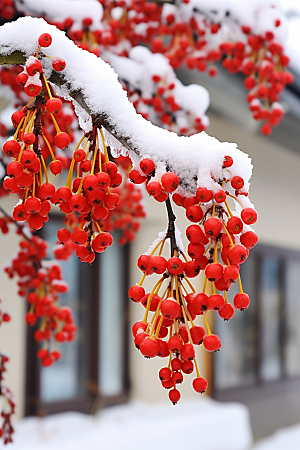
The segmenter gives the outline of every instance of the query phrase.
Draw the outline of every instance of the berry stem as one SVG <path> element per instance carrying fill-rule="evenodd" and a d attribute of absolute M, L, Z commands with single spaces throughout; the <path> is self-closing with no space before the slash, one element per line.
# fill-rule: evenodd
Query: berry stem
<path fill-rule="evenodd" d="M 227 293 L 225 289 L 224 291 L 224 295 L 225 303 L 228 303 Z"/>
<path fill-rule="evenodd" d="M 24 150 L 26 145 L 24 143 L 19 154 L 18 159 L 17 161 L 20 162 L 22 154 Z"/>
<path fill-rule="evenodd" d="M 98 223 L 96 221 L 94 222 L 97 228 L 99 233 L 102 233 L 102 231 Z"/>
<path fill-rule="evenodd" d="M 215 202 L 213 202 L 213 206 L 212 215 L 213 218 L 215 215 L 215 205 L 216 207 Z"/>
<path fill-rule="evenodd" d="M 54 98 L 53 97 L 51 93 L 51 91 L 49 87 L 48 83 L 44 74 L 44 73 L 42 74 L 45 85 L 50 99 Z"/>
<path fill-rule="evenodd" d="M 207 329 L 208 335 L 211 335 L 212 334 L 210 329 L 206 315 L 205 313 L 204 315 L 205 325 Z"/>
<path fill-rule="evenodd" d="M 197 378 L 200 378 L 201 377 L 198 366 L 196 359 L 196 356 L 194 359 L 195 369 L 196 367 Z"/>
<path fill-rule="evenodd" d="M 17 140 L 19 131 L 25 118 L 25 115 L 21 120 L 19 124 L 18 125 L 18 126 L 14 135 L 14 139 L 15 141 Z"/>
<path fill-rule="evenodd" d="M 56 159 L 54 155 L 53 151 L 50 145 L 48 140 L 47 139 L 43 133 L 42 136 L 44 140 L 45 141 L 51 155 L 53 161 L 57 160 Z"/>
<path fill-rule="evenodd" d="M 106 144 L 105 145 L 105 140 L 102 128 L 100 128 L 100 132 L 102 139 L 104 151 L 106 162 L 109 162 L 109 160 Z"/>
<path fill-rule="evenodd" d="M 214 281 L 212 284 L 213 286 L 213 294 L 216 295 L 216 289 Z"/>
<path fill-rule="evenodd" d="M 228 237 L 232 248 L 234 247 L 234 244 L 230 235 L 230 233 L 229 233 L 224 221 L 223 220 L 223 225 L 226 233 Z"/>
<path fill-rule="evenodd" d="M 218 245 L 217 240 L 215 240 L 214 252 L 214 256 L 213 261 L 215 263 L 219 262 L 218 261 L 217 253 L 218 249 Z"/>
<path fill-rule="evenodd" d="M 154 336 L 154 339 L 157 339 L 162 325 L 163 319 L 164 321 L 164 316 L 161 316 L 160 320 L 157 327 L 156 332 Z M 153 327 L 150 337 L 152 337 L 155 327 L 153 325 Z"/>
<path fill-rule="evenodd" d="M 188 279 L 184 276 L 184 279 L 187 283 L 191 289 L 194 294 L 196 291 Z"/>
<path fill-rule="evenodd" d="M 143 275 L 141 280 L 138 284 L 139 286 L 143 286 L 142 285 L 144 281 L 146 276 L 146 271 Z"/>
<path fill-rule="evenodd" d="M 240 273 L 238 279 L 239 277 L 239 285 L 240 293 L 243 293 L 242 283 L 240 275 Z"/>
<path fill-rule="evenodd" d="M 244 207 L 240 201 L 237 197 L 232 195 L 228 193 L 227 195 L 232 198 L 239 203 L 242 208 L 243 210 L 244 208 Z"/>
<path fill-rule="evenodd" d="M 46 181 L 47 184 L 49 182 L 48 177 L 48 175 L 46 165 L 44 159 L 42 155 L 40 155 L 40 159 L 42 163 L 44 169 Z"/>
<path fill-rule="evenodd" d="M 231 210 L 226 199 L 224 201 L 226 205 L 228 211 L 231 218 L 233 217 L 232 211 Z"/>
<path fill-rule="evenodd" d="M 165 277 L 161 277 L 157 283 L 156 283 L 151 292 L 147 300 L 147 304 L 145 314 L 143 320 L 144 323 L 148 322 L 147 321 L 149 310 L 150 310 L 151 300 L 154 294 L 154 292 L 158 285 L 161 285 L 163 282 Z"/>
<path fill-rule="evenodd" d="M 57 132 L 58 135 L 61 131 L 56 121 L 56 119 L 55 119 L 53 114 L 51 112 L 50 115 L 53 121 L 55 128 Z"/>

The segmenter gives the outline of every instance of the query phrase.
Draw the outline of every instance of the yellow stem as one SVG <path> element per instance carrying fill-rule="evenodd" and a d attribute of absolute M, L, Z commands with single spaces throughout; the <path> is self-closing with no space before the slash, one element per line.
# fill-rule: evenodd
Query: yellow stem
<path fill-rule="evenodd" d="M 60 132 L 61 132 L 55 118 L 54 117 L 52 113 L 50 113 L 50 115 L 53 121 L 55 128 L 57 132 L 58 135 Z"/>
<path fill-rule="evenodd" d="M 160 320 L 158 324 L 154 338 L 155 339 L 157 339 L 162 325 L 163 319 L 164 321 L 164 316 L 161 316 Z M 151 333 L 151 334 L 150 338 L 152 335 L 154 330 L 154 326 L 153 329 Z"/>
<path fill-rule="evenodd" d="M 227 293 L 224 289 L 224 295 L 225 303 L 228 303 Z"/>
<path fill-rule="evenodd" d="M 197 378 L 200 378 L 201 377 L 200 374 L 198 367 L 197 361 L 196 360 L 196 356 L 194 359 L 195 369 L 196 367 Z"/>
<path fill-rule="evenodd" d="M 36 178 L 34 173 L 33 178 L 33 186 L 32 193 L 32 197 L 35 197 L 35 192 Z"/>
<path fill-rule="evenodd" d="M 216 293 L 216 289 L 215 284 L 216 283 L 212 282 L 213 288 L 213 293 L 215 296 Z"/>
<path fill-rule="evenodd" d="M 187 283 L 191 289 L 194 294 L 196 291 L 188 279 L 184 276 L 184 279 Z"/>
<path fill-rule="evenodd" d="M 161 248 L 160 248 L 158 256 L 161 256 L 164 246 L 165 242 L 165 238 L 162 243 Z"/>
<path fill-rule="evenodd" d="M 216 263 L 218 262 L 217 253 L 218 247 L 217 240 L 215 240 L 214 252 L 214 256 L 213 260 L 215 264 Z"/>
<path fill-rule="evenodd" d="M 94 173 L 95 164 L 97 156 L 97 151 L 99 150 L 95 149 L 94 158 L 93 157 L 93 162 L 90 174 L 93 175 Z"/>
<path fill-rule="evenodd" d="M 139 286 L 143 286 L 142 285 L 144 281 L 146 276 L 146 272 L 145 272 L 142 277 L 141 281 L 139 282 Z"/>
<path fill-rule="evenodd" d="M 234 244 L 230 235 L 228 231 L 224 221 L 223 220 L 223 225 L 226 233 L 228 237 L 232 248 L 234 247 Z"/>
<path fill-rule="evenodd" d="M 66 187 L 69 187 L 71 190 L 72 183 L 73 173 L 75 162 L 74 156 L 73 156 L 70 166 L 69 173 L 68 171 L 68 176 L 66 182 Z"/>
<path fill-rule="evenodd" d="M 208 335 L 211 335 L 212 334 L 210 329 L 206 315 L 205 313 L 204 315 L 205 325 L 207 329 Z"/>
<path fill-rule="evenodd" d="M 159 281 L 156 283 L 149 296 L 147 300 L 147 304 L 145 314 L 143 320 L 144 323 L 148 322 L 147 321 L 149 310 L 150 310 L 151 300 L 153 296 L 155 290 L 160 283 L 161 285 L 165 277 L 161 277 Z"/>
<path fill-rule="evenodd" d="M 17 140 L 19 131 L 25 118 L 25 115 L 21 120 L 19 124 L 18 125 L 18 126 L 14 135 L 14 140 Z"/>
<path fill-rule="evenodd" d="M 212 217 L 216 216 L 215 215 L 215 201 L 213 204 Z"/>
<path fill-rule="evenodd" d="M 226 199 L 224 201 L 225 203 L 230 216 L 231 217 L 233 217 L 233 215 Z"/>
<path fill-rule="evenodd" d="M 110 161 L 109 160 L 108 154 L 105 142 L 104 134 L 103 133 L 102 129 L 101 127 L 100 132 L 102 139 L 104 150 L 106 162 Z"/>
<path fill-rule="evenodd" d="M 47 139 L 43 133 L 42 136 L 44 140 L 45 141 L 51 155 L 53 161 L 57 160 L 56 159 L 54 155 L 53 151 Z"/>
<path fill-rule="evenodd" d="M 243 291 L 241 279 L 240 274 L 239 275 L 239 285 L 240 293 L 243 293 Z"/>
<path fill-rule="evenodd" d="M 244 207 L 237 197 L 232 195 L 228 193 L 227 195 L 232 198 L 239 203 L 242 208 L 244 209 Z"/>
<path fill-rule="evenodd" d="M 99 233 L 102 233 L 102 231 L 98 223 L 95 221 L 95 224 L 97 228 Z"/>
<path fill-rule="evenodd" d="M 20 162 L 22 154 L 25 148 L 25 144 L 24 143 L 19 154 L 18 158 L 18 162 Z"/>
<path fill-rule="evenodd" d="M 52 94 L 45 76 L 44 73 L 42 75 L 47 89 L 50 100 L 51 99 L 53 98 Z"/>

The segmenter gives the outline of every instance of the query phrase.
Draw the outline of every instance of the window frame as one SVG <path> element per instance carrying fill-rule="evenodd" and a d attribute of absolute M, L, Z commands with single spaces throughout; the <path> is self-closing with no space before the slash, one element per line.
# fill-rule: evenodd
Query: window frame
<path fill-rule="evenodd" d="M 101 256 L 97 255 L 95 260 L 91 266 L 91 294 L 89 298 L 90 303 L 87 314 L 83 318 L 83 322 L 88 326 L 84 327 L 86 333 L 85 338 L 84 349 L 89 351 L 90 357 L 88 358 L 87 377 L 88 386 L 84 394 L 79 395 L 69 399 L 50 402 L 43 402 L 40 395 L 40 381 L 41 365 L 36 355 L 39 348 L 39 343 L 34 340 L 34 333 L 38 326 L 32 327 L 27 326 L 26 341 L 26 358 L 25 362 L 26 366 L 25 385 L 25 416 L 42 416 L 71 410 L 86 413 L 94 413 L 98 410 L 104 407 L 127 402 L 129 399 L 130 383 L 129 374 L 129 301 L 127 293 L 129 288 L 129 270 L 130 244 L 124 245 L 124 256 L 125 262 L 124 266 L 122 283 L 124 286 L 124 294 L 122 297 L 122 304 L 124 319 L 123 337 L 122 341 L 124 357 L 123 360 L 123 388 L 121 394 L 114 396 L 107 397 L 103 396 L 99 392 L 98 381 L 99 359 L 99 342 L 100 328 L 99 324 L 100 304 L 101 301 L 100 296 L 98 278 L 101 268 Z M 52 220 L 63 220 L 63 215 L 55 213 L 50 215 Z M 83 269 L 80 265 L 80 289 L 83 284 Z M 46 234 L 42 230 L 36 234 L 43 238 Z"/>
<path fill-rule="evenodd" d="M 300 390 L 300 376 L 288 376 L 286 372 L 285 349 L 288 334 L 287 327 L 286 313 L 287 297 L 286 285 L 287 262 L 294 260 L 300 261 L 300 251 L 263 244 L 258 243 L 251 251 L 251 257 L 255 258 L 255 268 L 254 279 L 256 300 L 255 307 L 255 382 L 250 385 L 239 386 L 221 389 L 216 387 L 214 376 L 215 372 L 215 355 L 213 355 L 212 362 L 212 386 L 211 390 L 213 398 L 223 401 L 228 401 L 233 400 L 246 402 L 273 395 L 283 394 L 288 391 L 296 389 Z M 260 374 L 260 367 L 262 356 L 261 352 L 260 339 L 262 324 L 259 309 L 261 303 L 262 271 L 261 272 L 262 261 L 264 257 L 274 257 L 278 259 L 279 267 L 279 289 L 280 315 L 281 319 L 279 323 L 280 331 L 279 351 L 280 357 L 281 375 L 278 379 L 270 381 L 263 380 Z M 229 320 L 228 326 L 231 325 Z"/>

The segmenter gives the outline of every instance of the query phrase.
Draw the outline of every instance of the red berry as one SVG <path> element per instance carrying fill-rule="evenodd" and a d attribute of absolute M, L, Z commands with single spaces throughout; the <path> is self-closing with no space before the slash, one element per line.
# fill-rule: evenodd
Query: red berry
<path fill-rule="evenodd" d="M 193 380 L 193 386 L 194 390 L 198 393 L 203 393 L 206 391 L 208 384 L 206 379 L 202 377 L 199 377 Z"/>
<path fill-rule="evenodd" d="M 194 365 L 193 361 L 187 360 L 189 361 L 183 361 L 182 364 L 182 369 L 183 373 L 187 374 L 191 374 L 192 373 L 194 369 Z"/>
<path fill-rule="evenodd" d="M 207 295 L 203 293 L 198 293 L 191 302 L 191 306 L 192 305 L 194 310 L 197 311 L 197 314 L 201 314 L 208 309 L 208 297 Z"/>
<path fill-rule="evenodd" d="M 29 76 L 33 76 L 37 73 L 39 72 L 40 74 L 43 70 L 42 65 L 40 61 L 36 59 L 36 60 L 27 65 L 26 66 L 26 70 Z"/>
<path fill-rule="evenodd" d="M 37 85 L 33 83 L 29 83 L 25 85 L 24 90 L 27 95 L 31 97 L 35 97 L 40 94 L 42 87 L 41 85 Z"/>
<path fill-rule="evenodd" d="M 174 383 L 174 385 L 179 384 L 181 384 L 183 381 L 183 376 L 181 372 L 174 372 L 172 376 L 172 380 Z"/>
<path fill-rule="evenodd" d="M 219 316 L 226 321 L 230 320 L 233 316 L 234 314 L 234 310 L 233 306 L 229 303 L 226 303 L 222 309 L 218 311 Z"/>
<path fill-rule="evenodd" d="M 162 381 L 167 381 L 171 378 L 172 374 L 171 370 L 167 367 L 160 369 L 159 374 L 159 379 Z"/>
<path fill-rule="evenodd" d="M 239 264 L 245 261 L 247 254 L 245 247 L 244 247 L 241 245 L 236 245 L 228 251 L 228 256 L 231 263 L 232 264 Z"/>
<path fill-rule="evenodd" d="M 233 282 L 238 278 L 239 274 L 239 270 L 236 266 L 232 265 L 228 266 L 224 269 L 223 277 L 225 281 L 228 281 Z"/>
<path fill-rule="evenodd" d="M 68 134 L 64 132 L 59 132 L 54 138 L 55 144 L 58 148 L 63 149 L 67 147 L 70 143 L 70 138 Z"/>
<path fill-rule="evenodd" d="M 203 339 L 205 335 L 205 331 L 203 327 L 199 326 L 195 326 L 190 329 L 191 338 L 192 337 L 193 344 L 200 345 L 203 341 Z"/>
<path fill-rule="evenodd" d="M 192 222 L 199 222 L 203 217 L 203 212 L 200 206 L 196 205 L 192 205 L 186 209 L 186 217 Z"/>
<path fill-rule="evenodd" d="M 248 231 L 248 232 L 242 234 L 240 238 L 241 244 L 248 249 L 253 247 L 257 244 L 258 240 L 258 239 L 257 235 L 253 232 L 252 231 Z"/>
<path fill-rule="evenodd" d="M 171 366 L 174 371 L 178 371 L 181 370 L 181 363 L 180 359 L 176 357 L 177 358 L 174 358 L 171 362 Z"/>
<path fill-rule="evenodd" d="M 145 182 L 147 178 L 139 173 L 140 172 L 135 169 L 134 169 L 128 174 L 129 178 L 133 183 L 137 184 L 141 184 Z"/>
<path fill-rule="evenodd" d="M 210 295 L 208 299 L 208 309 L 217 311 L 223 308 L 225 303 L 225 301 L 222 295 L 220 294 L 212 294 L 214 295 Z"/>
<path fill-rule="evenodd" d="M 54 196 L 55 192 L 55 188 L 53 184 L 49 183 L 44 183 L 39 187 L 38 194 L 39 198 L 42 200 L 48 200 L 52 198 Z"/>
<path fill-rule="evenodd" d="M 24 205 L 25 209 L 28 214 L 31 214 L 39 212 L 41 208 L 41 200 L 35 197 L 28 197 L 25 202 Z"/>
<path fill-rule="evenodd" d="M 195 356 L 195 353 L 194 348 L 192 344 L 184 344 L 184 345 L 180 353 L 183 360 L 187 361 L 189 360 L 193 360 Z"/>
<path fill-rule="evenodd" d="M 59 229 L 57 233 L 57 237 L 60 242 L 64 243 L 68 242 L 71 238 L 71 233 L 68 229 L 62 228 L 60 229 Z"/>
<path fill-rule="evenodd" d="M 149 158 L 144 158 L 139 164 L 141 171 L 147 175 L 151 174 L 155 169 L 155 165 L 153 161 Z"/>
<path fill-rule="evenodd" d="M 177 335 L 170 338 L 168 342 L 168 347 L 171 352 L 175 353 L 179 353 L 182 349 L 184 344 L 181 338 Z"/>
<path fill-rule="evenodd" d="M 140 344 L 139 348 L 142 354 L 147 358 L 152 358 L 157 356 L 159 351 L 159 343 L 155 340 L 149 337 L 145 337 Z"/>
<path fill-rule="evenodd" d="M 167 262 L 165 258 L 161 256 L 152 256 L 150 259 L 148 267 L 151 271 L 158 274 L 162 274 L 166 270 L 167 266 Z"/>
<path fill-rule="evenodd" d="M 227 155 L 224 158 L 223 163 L 223 167 L 231 167 L 233 163 L 233 161 L 232 157 L 231 157 Z"/>
<path fill-rule="evenodd" d="M 147 271 L 149 264 L 151 256 L 149 255 L 141 255 L 138 259 L 138 260 L 137 264 L 141 271 L 142 270 L 143 272 Z"/>
<path fill-rule="evenodd" d="M 210 218 L 204 222 L 204 229 L 207 236 L 212 237 L 216 237 L 220 234 L 222 226 L 222 222 L 219 219 L 215 218 Z"/>
<path fill-rule="evenodd" d="M 59 160 L 55 160 L 51 162 L 49 166 L 50 170 L 53 173 L 51 174 L 57 175 L 61 173 L 63 169 L 63 167 L 62 162 Z"/>
<path fill-rule="evenodd" d="M 254 224 L 257 220 L 257 214 L 255 210 L 251 208 L 244 208 L 241 213 L 241 217 L 244 223 L 248 225 Z"/>
<path fill-rule="evenodd" d="M 141 300 L 145 295 L 145 290 L 142 286 L 136 285 L 130 288 L 128 293 L 129 297 L 132 301 L 137 303 L 141 301 Z"/>
<path fill-rule="evenodd" d="M 182 273 L 184 268 L 184 265 L 181 259 L 177 257 L 173 257 L 168 260 L 167 267 L 168 271 L 173 275 L 178 275 Z"/>
<path fill-rule="evenodd" d="M 139 330 L 144 331 L 145 331 L 148 325 L 147 323 L 139 321 L 140 322 L 136 322 L 132 327 L 132 331 L 134 338 Z"/>
<path fill-rule="evenodd" d="M 66 62 L 61 58 L 57 58 L 53 60 L 52 65 L 53 69 L 57 71 L 62 71 L 66 66 Z"/>
<path fill-rule="evenodd" d="M 170 401 L 174 404 L 173 405 L 177 404 L 180 399 L 181 396 L 179 391 L 178 390 L 174 388 L 169 391 L 169 397 Z"/>
<path fill-rule="evenodd" d="M 164 317 L 171 319 L 176 319 L 181 313 L 181 309 L 180 307 L 173 298 L 168 298 L 164 300 L 163 300 L 161 304 L 161 312 Z"/>
<path fill-rule="evenodd" d="M 153 196 L 157 196 L 161 193 L 162 189 L 162 185 L 157 181 L 153 181 L 149 183 L 146 188 L 149 195 Z"/>
<path fill-rule="evenodd" d="M 242 232 L 243 228 L 243 224 L 241 220 L 237 217 L 234 216 L 230 218 L 227 223 L 227 228 L 230 233 L 234 234 L 238 234 Z"/>
<path fill-rule="evenodd" d="M 7 169 L 7 175 L 10 176 L 16 177 L 20 176 L 23 172 L 23 167 L 21 163 L 17 162 L 12 162 L 8 164 Z"/>
<path fill-rule="evenodd" d="M 21 147 L 19 143 L 17 141 L 13 140 L 8 140 L 10 141 L 6 141 L 3 146 L 3 151 L 6 155 L 10 157 L 14 157 L 18 155 L 21 149 Z"/>
<path fill-rule="evenodd" d="M 163 187 L 167 193 L 171 193 L 175 191 L 179 185 L 180 181 L 178 176 L 173 172 L 168 172 L 164 174 L 163 174 L 161 178 L 161 182 Z"/>
<path fill-rule="evenodd" d="M 244 186 L 244 182 L 243 178 L 242 178 L 238 176 L 234 176 L 231 181 L 231 184 L 234 189 L 240 189 Z"/>
<path fill-rule="evenodd" d="M 196 197 L 199 202 L 203 202 L 205 203 L 210 201 L 213 197 L 213 192 L 207 188 L 199 187 L 196 192 Z"/>
<path fill-rule="evenodd" d="M 217 280 L 221 278 L 223 274 L 223 267 L 221 264 L 217 263 L 207 264 L 205 271 L 205 275 L 207 276 L 208 280 L 212 282 Z"/>
<path fill-rule="evenodd" d="M 221 189 L 219 190 L 215 193 L 214 198 L 217 203 L 221 203 L 225 201 L 226 199 L 226 193 L 222 190 L 224 189 Z"/>
<path fill-rule="evenodd" d="M 194 244 L 199 244 L 203 241 L 204 237 L 204 234 L 202 230 L 199 225 L 191 225 L 187 228 L 186 233 L 186 235 L 189 241 Z"/>
<path fill-rule="evenodd" d="M 50 46 L 52 42 L 52 38 L 50 34 L 48 33 L 44 33 L 40 35 L 38 39 L 38 42 L 41 47 L 48 47 Z"/>
<path fill-rule="evenodd" d="M 248 295 L 244 293 L 239 293 L 235 295 L 234 300 L 234 306 L 238 309 L 242 311 L 243 311 L 248 308 L 249 304 L 250 304 L 250 300 Z"/>
<path fill-rule="evenodd" d="M 62 103 L 60 99 L 58 98 L 51 98 L 53 99 L 49 99 L 46 104 L 46 107 L 49 113 L 53 113 L 57 114 L 61 111 L 62 107 Z M 78 159 L 77 160 L 78 162 Z"/>
<path fill-rule="evenodd" d="M 218 336 L 214 334 L 210 334 L 204 338 L 203 343 L 206 350 L 211 352 L 216 351 L 221 348 L 221 342 Z"/>

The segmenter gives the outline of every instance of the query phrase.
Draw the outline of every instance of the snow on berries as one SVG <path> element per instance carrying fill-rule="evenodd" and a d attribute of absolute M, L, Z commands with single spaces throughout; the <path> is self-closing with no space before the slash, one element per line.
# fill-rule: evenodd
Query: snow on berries
<path fill-rule="evenodd" d="M 192 198 L 182 187 L 179 195 L 175 190 L 181 187 L 179 177 L 174 172 L 166 172 L 159 178 L 156 166 L 150 158 L 143 159 L 139 166 L 144 175 L 148 193 L 156 199 L 156 185 L 160 186 L 160 192 L 164 191 L 167 197 L 166 203 L 169 220 L 168 228 L 150 248 L 147 252 L 139 257 L 138 266 L 143 273 L 140 283 L 131 287 L 129 291 L 129 297 L 133 302 L 142 304 L 146 309 L 144 317 L 133 326 L 134 344 L 144 357 L 149 358 L 159 357 L 168 358 L 167 365 L 158 372 L 163 388 L 169 389 L 169 399 L 175 405 L 181 397 L 177 386 L 183 382 L 184 374 L 196 373 L 192 384 L 196 393 L 204 393 L 207 387 L 207 381 L 201 376 L 195 353 L 195 345 L 203 345 L 208 352 L 220 351 L 221 345 L 220 338 L 211 332 L 207 318 L 208 311 L 215 311 L 225 322 L 232 318 L 236 309 L 242 311 L 248 308 L 250 300 L 248 295 L 244 293 L 239 272 L 240 265 L 247 259 L 250 250 L 257 242 L 257 236 L 249 227 L 257 221 L 257 214 L 249 200 L 245 185 L 249 183 L 238 173 L 239 165 L 235 165 L 235 158 L 225 154 L 219 166 L 210 175 L 210 179 L 198 179 L 198 187 Z M 175 218 L 171 204 L 172 197 L 176 204 L 186 209 L 186 217 L 191 224 L 186 228 L 186 236 L 189 242 L 187 252 L 189 259 L 182 249 L 182 244 L 175 232 Z M 160 277 L 150 292 L 146 293 L 142 285 L 146 277 L 155 273 Z M 204 273 L 203 291 L 197 292 L 189 280 Z M 234 296 L 233 306 L 228 302 L 227 292 L 235 281 L 239 283 L 239 293 Z M 171 254 L 168 260 L 162 255 L 166 240 L 170 240 Z M 195 322 L 198 316 L 202 316 L 202 324 L 197 326 Z M 210 188 L 204 184 L 209 181 Z M 148 188 L 155 183 L 154 188 Z M 134 176 L 135 181 L 139 176 Z M 231 205 L 235 205 L 235 211 Z"/>

